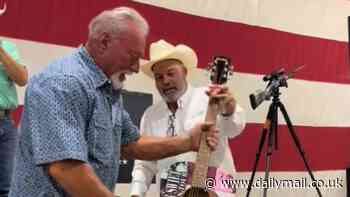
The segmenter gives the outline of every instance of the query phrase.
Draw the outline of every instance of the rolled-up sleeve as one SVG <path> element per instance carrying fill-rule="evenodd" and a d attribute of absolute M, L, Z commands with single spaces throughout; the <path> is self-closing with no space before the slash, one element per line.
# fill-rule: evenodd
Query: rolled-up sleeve
<path fill-rule="evenodd" d="M 26 99 L 27 106 L 25 110 L 28 110 L 30 122 L 30 128 L 33 146 L 33 152 L 36 165 L 39 165 L 49 163 L 56 161 L 69 159 L 80 160 L 86 162 L 88 161 L 87 146 L 84 134 L 87 111 L 87 95 L 81 83 L 76 78 L 65 76 L 58 77 L 53 77 L 34 84 L 28 87 Z"/>

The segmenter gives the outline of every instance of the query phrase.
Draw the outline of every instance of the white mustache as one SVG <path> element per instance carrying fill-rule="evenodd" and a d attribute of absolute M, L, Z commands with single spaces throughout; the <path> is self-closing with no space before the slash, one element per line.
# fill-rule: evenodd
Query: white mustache
<path fill-rule="evenodd" d="M 7 8 L 6 1 L 4 4 L 4 7 L 0 9 L 0 16 L 4 14 L 6 12 Z"/>

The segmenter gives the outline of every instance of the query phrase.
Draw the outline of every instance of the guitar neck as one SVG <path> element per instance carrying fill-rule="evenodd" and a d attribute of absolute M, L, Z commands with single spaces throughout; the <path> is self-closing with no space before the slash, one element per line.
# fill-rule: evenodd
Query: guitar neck
<path fill-rule="evenodd" d="M 199 150 L 197 154 L 197 157 L 192 177 L 192 186 L 194 187 L 205 188 L 205 181 L 207 177 L 208 167 L 211 151 L 208 145 L 207 144 L 206 139 L 207 133 L 204 132 L 201 137 L 200 143 Z M 206 115 L 205 121 L 207 122 L 216 123 L 216 119 L 218 112 L 218 103 L 214 100 L 209 102 Z"/>

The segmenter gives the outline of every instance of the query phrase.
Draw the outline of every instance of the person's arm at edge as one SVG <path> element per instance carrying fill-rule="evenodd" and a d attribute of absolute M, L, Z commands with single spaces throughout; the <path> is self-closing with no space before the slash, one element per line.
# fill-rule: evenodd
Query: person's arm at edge
<path fill-rule="evenodd" d="M 28 78 L 28 72 L 26 68 L 22 65 L 18 63 L 6 53 L 6 52 L 1 46 L 0 48 L 0 60 L 3 64 L 5 69 L 5 71 L 8 75 L 10 79 L 14 81 L 17 85 L 21 86 L 25 86 L 27 84 Z"/>

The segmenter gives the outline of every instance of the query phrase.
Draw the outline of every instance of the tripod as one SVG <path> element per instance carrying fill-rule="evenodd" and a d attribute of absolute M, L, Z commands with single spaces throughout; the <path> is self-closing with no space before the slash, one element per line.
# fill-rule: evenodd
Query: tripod
<path fill-rule="evenodd" d="M 265 124 L 264 125 L 261 136 L 259 146 L 254 165 L 247 190 L 246 197 L 249 197 L 257 167 L 265 140 L 267 134 L 268 132 L 268 139 L 266 157 L 265 177 L 263 178 L 266 184 L 268 180 L 271 167 L 271 157 L 273 152 L 273 148 L 277 149 L 277 139 L 278 117 L 278 109 L 280 109 L 287 124 L 288 129 L 299 152 L 300 156 L 301 156 L 311 178 L 313 182 L 316 182 L 315 178 L 309 166 L 299 140 L 296 134 L 293 126 L 290 120 L 287 112 L 282 102 L 280 101 L 279 96 L 280 96 L 279 87 L 274 87 L 271 94 L 273 98 L 269 108 Z M 323 197 L 316 183 L 315 188 L 317 192 L 319 197 Z M 268 187 L 264 187 L 263 197 L 267 197 L 267 191 Z"/>

